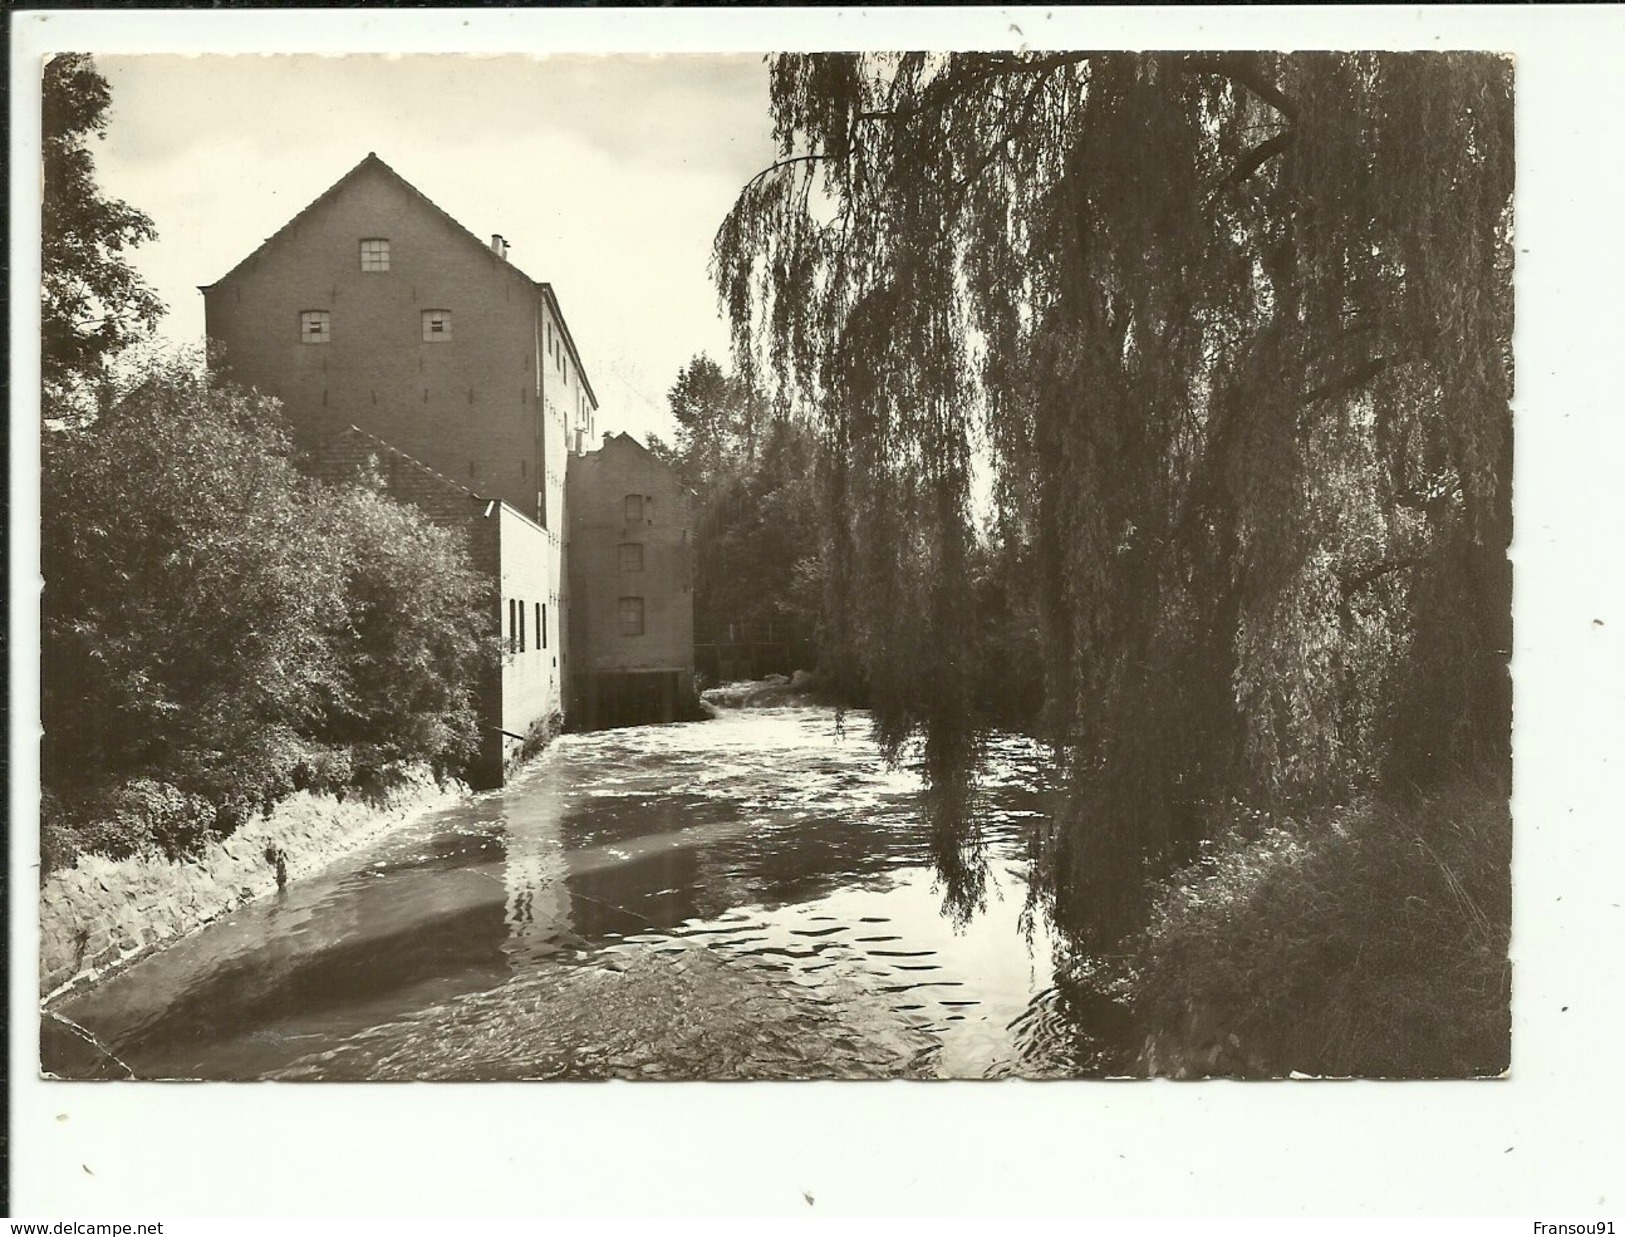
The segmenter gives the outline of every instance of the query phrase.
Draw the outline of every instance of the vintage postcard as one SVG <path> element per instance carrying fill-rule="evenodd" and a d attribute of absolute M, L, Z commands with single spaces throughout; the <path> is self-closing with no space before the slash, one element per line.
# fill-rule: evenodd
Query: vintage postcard
<path fill-rule="evenodd" d="M 85 44 L 39 55 L 40 313 L 28 432 L 39 441 L 38 1076 L 68 1105 L 79 1080 L 509 1083 L 911 1080 L 893 1094 L 961 1080 L 1473 1080 L 1482 1089 L 1514 1086 L 1514 689 L 1527 542 L 1514 328 L 1525 331 L 1523 64 L 1516 43 L 1209 45 L 1033 37 L 1017 19 L 1005 45 L 927 37 L 854 50 L 543 45 L 131 50 Z"/>

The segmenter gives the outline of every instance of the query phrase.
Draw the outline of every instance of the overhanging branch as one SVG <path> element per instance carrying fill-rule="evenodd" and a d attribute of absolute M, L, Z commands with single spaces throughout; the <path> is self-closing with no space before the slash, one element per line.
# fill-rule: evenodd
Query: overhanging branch
<path fill-rule="evenodd" d="M 1440 333 L 1436 327 L 1414 332 L 1412 336 L 1412 346 L 1391 355 L 1374 357 L 1352 367 L 1340 375 L 1306 391 L 1300 397 L 1300 403 L 1306 404 L 1352 392 L 1389 369 L 1424 358 L 1429 347 Z"/>
<path fill-rule="evenodd" d="M 1188 72 L 1209 73 L 1222 77 L 1244 87 L 1269 104 L 1289 120 L 1296 120 L 1299 115 L 1299 108 L 1296 102 L 1283 93 L 1275 83 L 1265 76 L 1254 58 L 1246 53 L 1226 52 L 1192 54 L 1181 57 L 1179 67 Z"/>
<path fill-rule="evenodd" d="M 1423 560 L 1418 556 L 1406 556 L 1400 558 L 1385 560 L 1339 576 L 1339 588 L 1344 598 L 1349 598 L 1386 576 L 1418 566 Z"/>
<path fill-rule="evenodd" d="M 938 79 L 927 86 L 921 101 L 911 108 L 869 110 L 858 114 L 861 120 L 906 120 L 915 118 L 930 110 L 944 106 L 957 96 L 998 78 L 1030 74 L 1043 74 L 1098 58 L 1102 52 L 1072 52 L 999 61 L 974 73 Z"/>
<path fill-rule="evenodd" d="M 798 164 L 823 160 L 828 157 L 823 152 L 813 152 L 782 159 L 763 169 L 752 177 L 741 189 L 740 196 L 750 191 L 757 183 L 770 175 L 787 167 Z"/>
<path fill-rule="evenodd" d="M 1216 198 L 1228 189 L 1243 182 L 1270 159 L 1283 152 L 1292 145 L 1296 133 L 1295 129 L 1286 129 L 1261 143 L 1243 156 L 1213 191 L 1212 197 Z"/>

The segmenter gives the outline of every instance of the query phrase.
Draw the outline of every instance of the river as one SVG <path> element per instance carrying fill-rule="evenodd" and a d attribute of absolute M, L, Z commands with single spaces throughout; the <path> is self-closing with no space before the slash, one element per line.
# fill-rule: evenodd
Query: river
<path fill-rule="evenodd" d="M 1106 1050 L 1055 980 L 1057 946 L 1041 914 L 1026 922 L 1028 837 L 1049 809 L 1044 749 L 1021 735 L 994 736 L 982 782 L 988 874 L 986 905 L 967 920 L 948 913 L 930 862 L 919 777 L 882 760 L 863 714 L 808 707 L 729 710 L 713 721 L 566 735 L 505 787 L 415 822 L 68 999 L 58 1007 L 139 1078 L 340 1079 L 1059 1077 L 1101 1074 Z"/>

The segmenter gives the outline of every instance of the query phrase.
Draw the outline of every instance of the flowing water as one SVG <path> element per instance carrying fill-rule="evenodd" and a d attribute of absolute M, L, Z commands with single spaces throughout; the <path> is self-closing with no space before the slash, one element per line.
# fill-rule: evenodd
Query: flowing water
<path fill-rule="evenodd" d="M 1101 1073 L 1102 1047 L 1055 984 L 1054 945 L 1042 919 L 1025 924 L 1027 837 L 1048 810 L 1043 749 L 1018 735 L 994 738 L 984 779 L 989 878 L 985 907 L 963 924 L 947 913 L 930 864 L 918 776 L 884 764 L 862 715 L 796 707 L 729 711 L 714 721 L 567 735 L 506 787 L 400 828 L 383 841 L 140 962 L 57 1007 L 141 1078 L 330 1079 L 1049 1077 Z"/>

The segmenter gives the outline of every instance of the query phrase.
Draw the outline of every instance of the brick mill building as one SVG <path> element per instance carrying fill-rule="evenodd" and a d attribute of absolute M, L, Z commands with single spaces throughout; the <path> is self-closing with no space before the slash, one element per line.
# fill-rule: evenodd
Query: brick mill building
<path fill-rule="evenodd" d="M 568 568 L 573 634 L 569 686 L 571 714 L 589 728 L 645 718 L 675 719 L 693 697 L 694 648 L 692 591 L 693 553 L 690 499 L 674 471 L 628 434 L 607 435 L 600 449 L 571 460 L 567 478 L 570 537 Z"/>
<path fill-rule="evenodd" d="M 302 457 L 322 472 L 360 466 L 359 452 L 381 466 L 395 496 L 470 530 L 475 560 L 491 575 L 504 644 L 500 680 L 484 693 L 488 745 L 482 780 L 496 780 L 523 747 L 556 725 L 565 712 L 571 643 L 566 566 L 566 472 L 596 440 L 597 400 L 551 285 L 531 278 L 508 260 L 508 246 L 500 235 L 485 243 L 371 153 L 216 283 L 204 287 L 207 333 L 231 378 L 281 400 Z M 648 612 L 676 617 L 672 598 L 644 596 Z M 692 672 L 692 621 L 689 609 L 687 668 Z M 675 576 L 660 573 L 662 586 L 678 587 Z M 681 604 L 692 606 L 685 577 Z M 661 630 L 662 664 L 670 660 Z"/>

